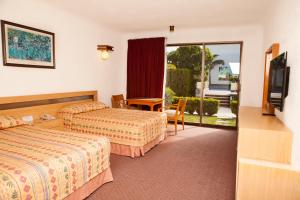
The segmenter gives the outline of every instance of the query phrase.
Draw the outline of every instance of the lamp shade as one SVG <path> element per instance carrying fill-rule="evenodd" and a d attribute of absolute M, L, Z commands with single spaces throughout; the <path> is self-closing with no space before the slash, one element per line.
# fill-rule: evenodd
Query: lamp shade
<path fill-rule="evenodd" d="M 97 51 L 98 50 L 100 51 L 100 55 L 102 60 L 107 60 L 110 56 L 110 52 L 114 51 L 113 50 L 113 47 L 109 45 L 98 45 L 97 47 Z"/>
<path fill-rule="evenodd" d="M 110 57 L 110 55 L 108 51 L 104 50 L 103 49 L 100 53 L 101 55 L 101 59 L 106 60 Z"/>

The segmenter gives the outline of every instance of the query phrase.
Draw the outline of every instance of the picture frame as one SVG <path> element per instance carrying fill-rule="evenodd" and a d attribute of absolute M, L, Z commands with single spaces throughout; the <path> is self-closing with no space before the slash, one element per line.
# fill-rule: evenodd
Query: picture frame
<path fill-rule="evenodd" d="M 40 68 L 55 69 L 55 35 L 54 33 L 31 27 L 19 24 L 1 20 L 2 47 L 3 59 L 3 66 L 21 67 Z"/>

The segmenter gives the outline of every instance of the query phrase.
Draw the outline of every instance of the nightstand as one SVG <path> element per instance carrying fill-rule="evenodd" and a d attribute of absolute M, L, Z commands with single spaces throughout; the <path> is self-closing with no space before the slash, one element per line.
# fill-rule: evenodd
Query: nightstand
<path fill-rule="evenodd" d="M 52 120 L 34 120 L 34 121 L 33 125 L 41 128 L 46 128 L 50 129 L 63 130 L 64 128 L 63 119 L 56 119 Z"/>

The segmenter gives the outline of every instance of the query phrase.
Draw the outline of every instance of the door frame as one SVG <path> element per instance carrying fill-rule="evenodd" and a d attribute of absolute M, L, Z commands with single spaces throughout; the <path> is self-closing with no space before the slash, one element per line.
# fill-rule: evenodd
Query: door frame
<path fill-rule="evenodd" d="M 240 104 L 241 83 L 242 72 L 243 58 L 243 48 L 244 42 L 242 41 L 220 41 L 218 42 L 198 42 L 192 43 L 194 42 L 188 43 L 172 43 L 166 44 L 166 47 L 179 46 L 191 46 L 196 45 L 203 46 L 205 50 L 205 46 L 208 45 L 216 45 L 235 44 L 239 44 L 240 46 L 240 67 L 239 72 L 240 72 L 239 76 L 238 85 L 237 95 L 238 101 L 238 112 L 239 110 Z M 185 122 L 185 124 L 190 125 L 204 127 L 216 128 L 223 129 L 228 129 L 233 130 L 231 129 L 237 130 L 238 126 L 239 118 L 239 112 L 238 113 L 237 111 L 236 122 L 236 126 L 232 127 L 233 126 L 214 125 L 210 124 L 203 124 L 202 121 L 202 117 L 200 114 L 200 119 L 199 123 L 196 124 L 194 123 Z M 201 97 L 202 98 L 204 98 L 202 92 Z M 201 106 L 200 108 L 202 111 L 202 105 L 199 106 Z M 202 71 L 203 73 L 203 68 Z"/>

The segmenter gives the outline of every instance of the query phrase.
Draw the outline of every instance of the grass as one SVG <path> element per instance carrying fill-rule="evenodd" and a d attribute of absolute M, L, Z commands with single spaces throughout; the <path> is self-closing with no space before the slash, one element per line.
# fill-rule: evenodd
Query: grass
<path fill-rule="evenodd" d="M 217 125 L 230 126 L 236 126 L 236 119 L 219 119 L 215 116 L 203 116 L 202 121 L 203 124 Z M 200 121 L 200 116 L 198 115 L 185 114 L 185 122 L 194 123 L 199 123 Z"/>

